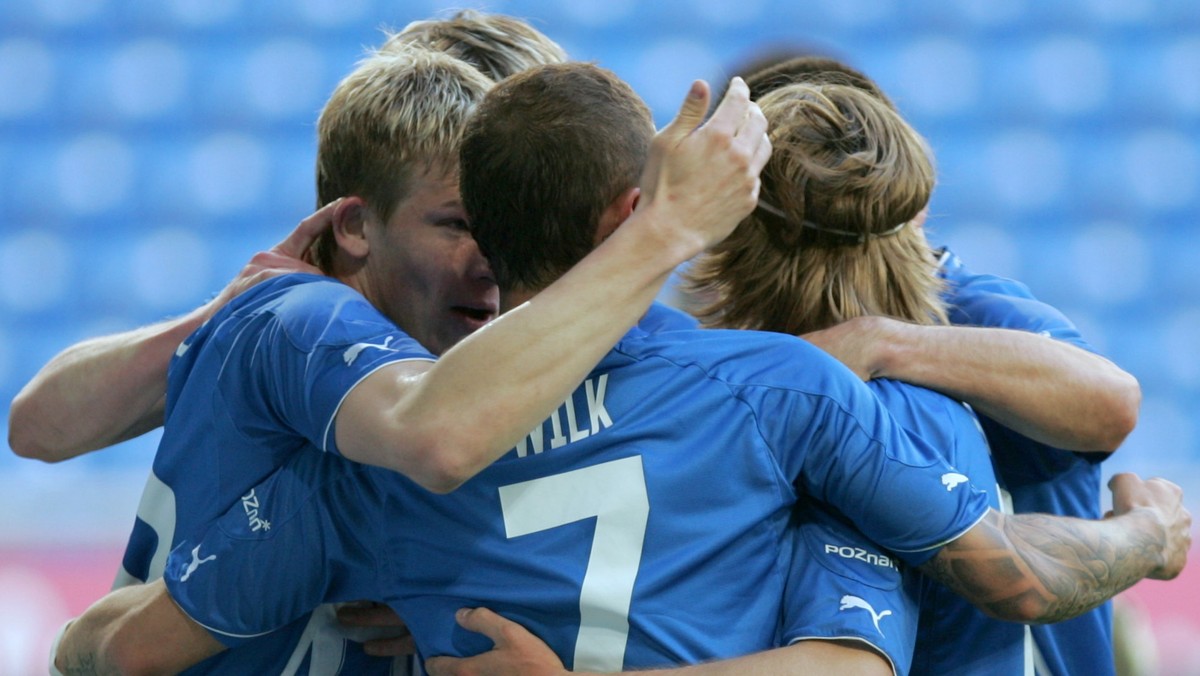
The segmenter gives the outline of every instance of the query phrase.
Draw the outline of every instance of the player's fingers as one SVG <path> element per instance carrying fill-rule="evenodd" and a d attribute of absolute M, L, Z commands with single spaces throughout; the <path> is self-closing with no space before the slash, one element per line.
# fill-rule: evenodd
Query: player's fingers
<path fill-rule="evenodd" d="M 459 668 L 465 659 L 461 658 L 443 656 L 430 658 L 426 661 L 424 667 L 429 676 L 461 676 L 466 673 Z"/>
<path fill-rule="evenodd" d="M 517 624 L 486 608 L 462 609 L 456 612 L 456 618 L 460 626 L 471 631 L 483 634 L 493 641 L 499 647 L 508 641 L 508 633 L 522 628 Z"/>
<path fill-rule="evenodd" d="M 281 242 L 275 246 L 273 250 L 293 258 L 300 258 L 324 231 L 331 227 L 335 210 L 343 198 L 339 198 L 322 207 L 312 214 L 301 221 L 293 231 Z"/>
<path fill-rule="evenodd" d="M 773 150 L 773 145 L 765 131 L 760 134 L 756 148 L 752 157 L 750 166 L 753 171 L 757 172 L 761 172 L 770 158 Z"/>
<path fill-rule="evenodd" d="M 758 104 L 753 102 L 749 102 L 746 115 L 742 119 L 736 132 L 736 137 L 749 139 L 753 143 L 757 144 L 762 136 L 767 131 L 768 123 Z"/>
<path fill-rule="evenodd" d="M 745 123 L 752 106 L 758 107 L 750 101 L 748 88 L 742 78 L 734 77 L 722 100 L 705 126 L 716 132 L 733 134 Z"/>
<path fill-rule="evenodd" d="M 674 119 L 660 132 L 659 137 L 667 142 L 668 147 L 672 146 L 703 123 L 704 117 L 708 107 L 711 94 L 708 84 L 702 80 L 696 80 L 692 84 L 690 89 Z"/>

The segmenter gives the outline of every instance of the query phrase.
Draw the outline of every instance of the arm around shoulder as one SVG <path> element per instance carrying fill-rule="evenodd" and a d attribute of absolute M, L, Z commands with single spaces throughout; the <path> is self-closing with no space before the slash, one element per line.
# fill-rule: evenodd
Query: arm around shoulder
<path fill-rule="evenodd" d="M 164 408 L 168 363 L 181 341 L 203 322 L 203 314 L 198 311 L 183 317 L 119 334 L 91 339 L 67 348 L 44 366 L 13 400 L 9 413 L 9 445 L 17 455 L 52 462 L 61 461 L 132 438 L 161 425 Z"/>
<path fill-rule="evenodd" d="M 1142 392 L 1136 379 L 1108 360 L 1070 344 L 1033 333 L 1013 329 L 954 326 L 923 326 L 881 317 L 859 317 L 832 328 L 804 336 L 843 361 L 865 379 L 888 377 L 933 389 L 971 404 L 977 411 L 1018 432 L 1044 444 L 1065 450 L 1108 452 L 1116 450 L 1136 425 Z"/>
<path fill-rule="evenodd" d="M 1144 481 L 1132 474 L 1118 474 L 1109 483 L 1113 496 L 1113 516 L 1102 520 L 1087 520 L 1040 514 L 1003 515 L 992 510 L 968 532 L 943 547 L 933 559 L 922 566 L 922 571 L 938 580 L 994 618 L 1025 623 L 1048 623 L 1073 618 L 1095 607 L 1144 578 L 1170 580 L 1183 570 L 1191 543 L 1191 515 L 1183 505 L 1180 487 L 1159 477 Z"/>
<path fill-rule="evenodd" d="M 775 676 L 829 673 L 851 676 L 894 676 L 894 671 L 890 663 L 878 652 L 864 643 L 838 640 L 804 640 L 790 645 L 740 657 L 700 664 L 636 671 L 647 676 L 737 676 L 752 675 Z M 470 676 L 476 674 L 503 674 L 515 676 L 555 676 L 568 673 L 594 673 L 580 671 L 568 672 L 556 654 L 540 639 L 518 624 L 486 608 L 458 610 L 457 619 L 463 628 L 486 635 L 495 644 L 492 650 L 472 657 L 460 658 L 442 656 L 429 659 L 425 666 L 431 676 Z"/>

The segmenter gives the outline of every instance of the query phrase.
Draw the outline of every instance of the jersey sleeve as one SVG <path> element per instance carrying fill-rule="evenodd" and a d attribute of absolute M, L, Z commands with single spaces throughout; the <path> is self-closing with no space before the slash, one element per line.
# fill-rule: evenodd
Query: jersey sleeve
<path fill-rule="evenodd" d="M 791 535 L 794 539 L 793 555 L 787 577 L 781 622 L 780 645 L 787 645 L 806 640 L 847 640 L 865 643 L 884 656 L 899 676 L 909 673 L 918 622 L 917 573 L 910 568 L 900 566 L 897 560 L 872 542 L 835 510 L 802 498 Z"/>
<path fill-rule="evenodd" d="M 953 324 L 1022 330 L 1040 334 L 1069 343 L 1093 353 L 1097 352 L 1083 337 L 1075 325 L 1059 310 L 1037 299 L 1027 287 L 1018 281 L 997 276 L 971 273 L 957 256 L 948 251 L 943 254 L 941 273 L 947 284 L 945 299 L 950 320 Z"/>
<path fill-rule="evenodd" d="M 248 439 L 257 440 L 282 428 L 295 431 L 317 447 L 338 454 L 334 424 L 338 409 L 350 391 L 365 378 L 386 365 L 409 360 L 431 361 L 435 357 L 375 309 L 364 297 L 343 284 L 330 281 L 317 281 L 292 287 L 257 312 L 253 320 L 239 324 L 236 339 L 229 341 L 227 361 L 234 367 L 222 369 L 218 395 L 224 399 L 223 410 L 239 412 L 239 428 Z"/>
<path fill-rule="evenodd" d="M 324 603 L 383 598 L 379 578 L 377 529 L 363 528 L 362 524 L 380 523 L 381 495 L 374 486 L 371 468 L 325 454 L 304 451 L 241 498 L 201 538 L 183 540 L 170 554 L 164 576 L 169 593 L 182 610 L 228 648 L 287 625 Z"/>
<path fill-rule="evenodd" d="M 744 391 L 743 396 L 765 417 L 775 418 L 784 423 L 762 427 L 788 479 L 796 485 L 797 492 L 834 507 L 849 519 L 872 540 L 915 566 L 926 562 L 942 546 L 971 529 L 988 511 L 988 496 L 970 485 L 965 476 L 922 439 L 908 435 L 864 383 L 840 365 L 824 367 L 815 359 L 794 370 L 794 380 L 807 386 L 806 391 L 771 386 Z"/>

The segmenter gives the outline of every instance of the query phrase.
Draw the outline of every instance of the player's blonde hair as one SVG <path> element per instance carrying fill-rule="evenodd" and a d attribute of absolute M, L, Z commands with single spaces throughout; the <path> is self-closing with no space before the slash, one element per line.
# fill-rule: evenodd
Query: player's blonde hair
<path fill-rule="evenodd" d="M 513 17 L 467 9 L 458 12 L 446 19 L 433 19 L 412 22 L 399 32 L 389 34 L 380 51 L 386 52 L 394 47 L 415 44 L 456 57 L 470 64 L 495 81 L 539 65 L 565 62 L 568 56 L 559 45 L 523 20 Z"/>
<path fill-rule="evenodd" d="M 931 195 L 935 177 L 930 153 L 924 140 L 886 103 L 850 85 L 790 84 L 764 95 L 758 102 L 767 118 L 774 153 L 764 170 L 759 208 L 742 221 L 731 236 L 698 259 L 685 275 L 685 285 L 698 307 L 692 308 L 706 325 L 801 334 L 863 315 L 884 315 L 924 324 L 947 322 L 934 257 L 918 223 Z"/>
<path fill-rule="evenodd" d="M 473 67 L 449 55 L 415 46 L 398 46 L 367 56 L 337 87 L 321 113 L 318 124 L 317 179 L 318 205 L 322 205 L 342 196 L 359 195 L 382 221 L 387 222 L 397 205 L 408 195 L 413 177 L 424 171 L 457 172 L 458 150 L 469 114 L 493 83 Z M 318 242 L 317 263 L 328 272 L 335 246 L 331 233 L 326 233 Z"/>

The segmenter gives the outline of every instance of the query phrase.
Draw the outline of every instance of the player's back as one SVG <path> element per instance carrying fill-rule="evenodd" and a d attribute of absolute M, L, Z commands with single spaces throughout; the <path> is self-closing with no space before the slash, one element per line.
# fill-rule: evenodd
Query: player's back
<path fill-rule="evenodd" d="M 869 437 L 878 409 L 861 407 L 860 395 L 873 399 L 846 369 L 807 343 L 779 335 L 705 330 L 623 340 L 567 403 L 509 454 L 450 495 L 432 496 L 398 476 L 376 473 L 392 500 L 380 513 L 393 535 L 386 546 L 387 578 L 396 581 L 390 601 L 400 609 L 424 654 L 473 654 L 487 649 L 487 640 L 454 627 L 453 614 L 460 606 L 488 606 L 532 629 L 575 668 L 607 670 L 704 661 L 772 647 L 792 545 L 784 535 L 796 494 L 793 484 L 808 451 L 835 438 L 848 442 L 814 473 L 852 471 L 857 454 L 882 453 Z"/>
<path fill-rule="evenodd" d="M 264 534 L 241 510 L 231 510 L 195 545 L 218 557 L 192 574 L 179 549 L 171 557 L 166 584 L 179 607 L 229 645 L 287 622 L 317 604 L 367 598 L 386 600 L 404 617 L 423 655 L 472 655 L 490 647 L 487 640 L 457 628 L 455 612 L 464 606 L 492 608 L 529 627 L 573 667 L 609 670 L 729 657 L 774 647 L 791 540 L 785 534 L 797 491 L 834 505 L 877 541 L 914 566 L 927 561 L 939 546 L 974 526 L 987 510 L 986 496 L 966 484 L 944 487 L 940 479 L 955 470 L 933 449 L 909 439 L 863 382 L 827 354 L 795 337 L 739 331 L 669 331 L 652 337 L 634 328 L 560 408 L 507 455 L 447 496 L 428 493 L 401 475 L 319 454 L 300 453 L 256 489 L 272 529 Z"/>

